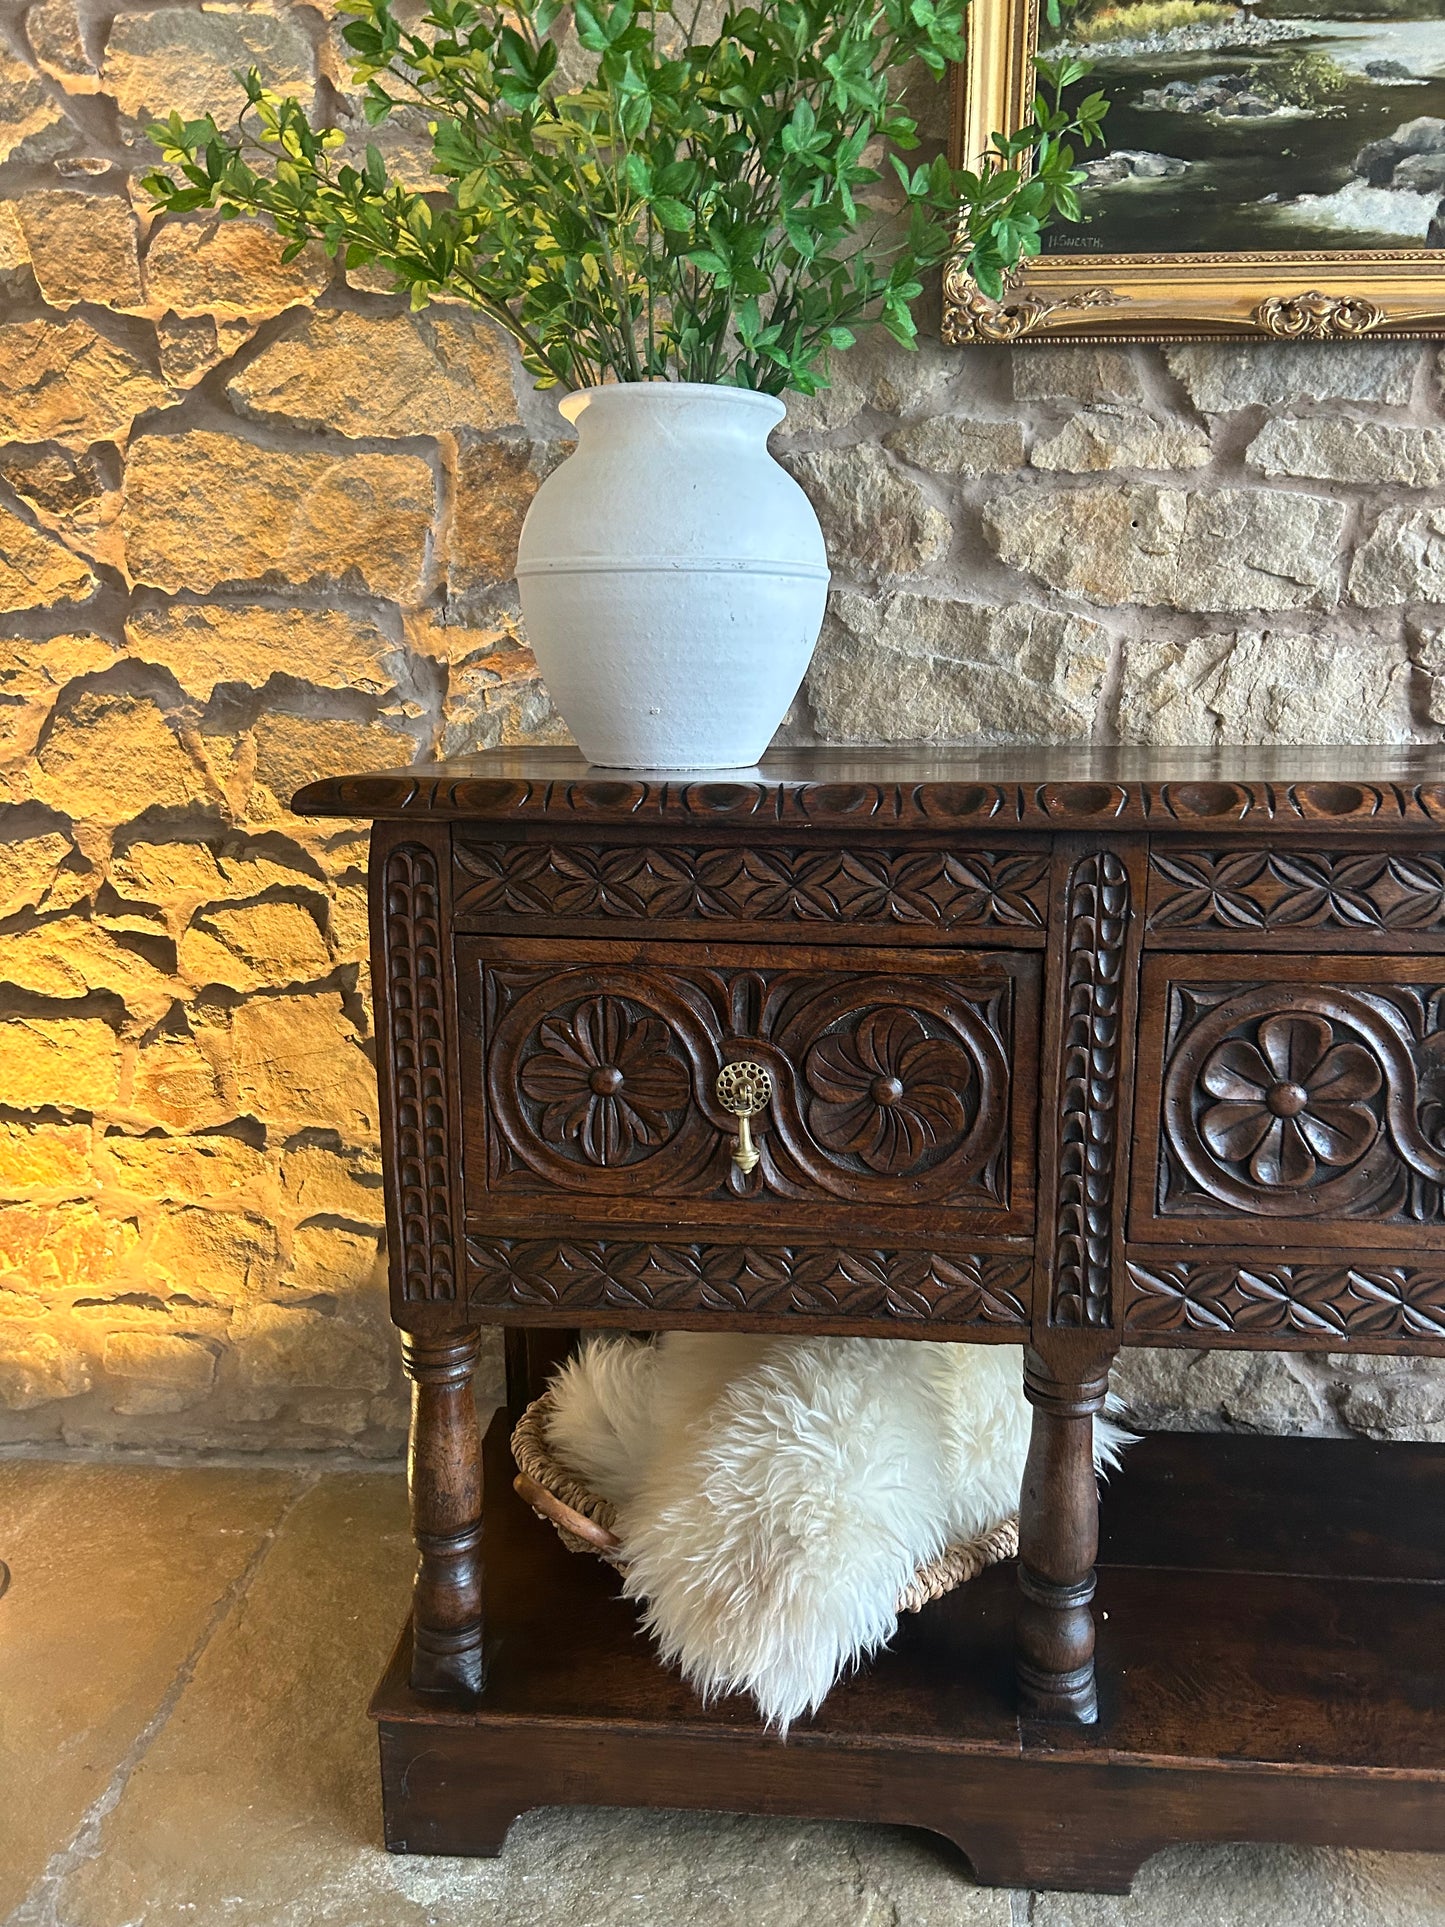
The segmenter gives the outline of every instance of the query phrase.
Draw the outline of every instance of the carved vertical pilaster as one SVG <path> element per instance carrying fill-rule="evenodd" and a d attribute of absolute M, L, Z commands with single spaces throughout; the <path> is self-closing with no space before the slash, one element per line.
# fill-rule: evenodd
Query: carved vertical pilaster
<path fill-rule="evenodd" d="M 1130 889 L 1129 870 L 1117 852 L 1104 850 L 1080 857 L 1069 874 L 1065 905 L 1065 1001 L 1061 1039 L 1062 1070 L 1058 1130 L 1055 1244 L 1048 1322 L 1062 1326 L 1107 1326 L 1111 1323 L 1114 1213 L 1118 1160 Z"/>
<path fill-rule="evenodd" d="M 480 1336 L 474 1329 L 432 1334 L 402 1333 L 403 1361 L 412 1385 L 412 1412 L 408 1460 L 408 1485 L 419 1563 L 414 1585 L 412 1684 L 418 1690 L 469 1696 L 479 1693 L 484 1682 L 481 1561 L 482 1505 L 481 1439 L 472 1387 Z"/>
<path fill-rule="evenodd" d="M 375 887 L 380 907 L 374 949 L 380 1029 L 381 1081 L 392 1154 L 388 1160 L 392 1278 L 397 1303 L 457 1300 L 459 1246 L 452 1211 L 453 1159 L 441 868 L 435 850 L 420 841 L 408 841 L 381 851 Z"/>

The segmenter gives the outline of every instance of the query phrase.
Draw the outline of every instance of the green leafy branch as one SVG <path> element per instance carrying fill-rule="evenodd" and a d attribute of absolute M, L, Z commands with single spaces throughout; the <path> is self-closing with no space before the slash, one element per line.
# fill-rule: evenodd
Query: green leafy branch
<path fill-rule="evenodd" d="M 919 129 L 901 100 L 899 70 L 916 60 L 938 78 L 963 54 L 964 0 L 769 0 L 726 13 L 715 39 L 700 41 L 667 0 L 572 0 L 571 22 L 594 71 L 583 85 L 563 86 L 557 56 L 567 21 L 561 0 L 514 0 L 506 7 L 436 0 L 414 31 L 399 24 L 388 0 L 346 0 L 344 40 L 370 125 L 408 107 L 425 114 L 438 188 L 419 191 L 392 180 L 376 145 L 354 156 L 341 129 L 312 126 L 298 102 L 269 92 L 254 69 L 244 79 L 245 103 L 235 133 L 175 114 L 151 129 L 168 169 L 145 182 L 161 208 L 268 216 L 295 254 L 313 241 L 354 269 L 378 263 L 418 309 L 438 297 L 462 298 L 510 333 L 539 386 L 666 378 L 810 393 L 826 385 L 825 358 L 875 323 L 911 347 L 923 280 L 961 237 L 970 274 L 994 297 L 1052 219 L 1078 219 L 1076 148 L 1097 140 L 1105 104 L 1098 94 L 1067 110 L 1062 97 L 1087 71 L 1081 62 L 1038 63 L 1042 83 L 1027 127 L 1000 137 L 977 172 L 955 170 L 942 157 L 910 167 Z"/>

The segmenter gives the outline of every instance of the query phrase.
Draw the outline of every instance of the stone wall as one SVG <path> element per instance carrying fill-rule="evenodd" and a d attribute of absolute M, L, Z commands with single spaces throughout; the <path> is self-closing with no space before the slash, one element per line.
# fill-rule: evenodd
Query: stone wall
<path fill-rule="evenodd" d="M 111 7 L 106 0 L 0 0 L 0 1005 L 0 1440 L 248 1450 L 398 1450 L 404 1414 L 384 1311 L 360 828 L 292 821 L 285 798 L 309 776 L 520 740 L 566 740 L 532 669 L 507 578 L 521 513 L 557 448 L 559 425 L 494 333 L 451 306 L 420 317 L 310 255 L 283 266 L 275 239 L 246 223 L 152 222 L 134 181 L 154 160 L 138 129 L 152 111 L 233 106 L 232 70 L 250 64 L 352 122 L 325 8 Z M 830 395 L 795 409 L 783 448 L 824 514 L 840 581 L 824 643 L 788 730 L 793 740 L 1132 741 L 1437 740 L 1445 717 L 1445 435 L 1434 349 L 1385 346 L 955 353 L 868 348 L 843 362 Z M 1445 1434 L 1440 1378 L 1390 1366 L 1135 1357 L 1126 1380 L 1145 1421 Z"/>

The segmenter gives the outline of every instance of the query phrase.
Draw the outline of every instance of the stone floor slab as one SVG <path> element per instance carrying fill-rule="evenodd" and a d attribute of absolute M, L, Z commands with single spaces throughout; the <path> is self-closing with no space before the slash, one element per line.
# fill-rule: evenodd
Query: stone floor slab
<path fill-rule="evenodd" d="M 11 1584 L 0 1608 L 0 1921 L 16 1909 L 56 1855 L 68 1848 L 85 1816 L 172 1689 L 225 1595 L 238 1582 L 297 1488 L 295 1476 L 273 1471 L 139 1468 L 11 1461 L 0 1463 L 0 1555 L 11 1568 Z"/>
<path fill-rule="evenodd" d="M 1441 1927 L 1445 1922 L 1445 1860 L 1436 1856 L 1238 1845 L 1213 1848 L 1179 1848 L 1154 1856 L 1141 1871 L 1129 1896 L 1039 1895 L 1034 1898 L 1029 1927 Z"/>
<path fill-rule="evenodd" d="M 96 1856 L 79 1866 L 57 1895 L 57 1927 L 378 1927 L 754 1927 L 1009 1927 L 1009 1897 L 975 1889 L 949 1850 L 896 1831 L 692 1815 L 548 1810 L 521 1819 L 498 1862 L 393 1857 L 381 1849 L 375 1738 L 362 1710 L 404 1613 L 412 1561 L 400 1480 L 361 1475 L 329 1477 L 295 1506 L 250 1588 L 199 1662 L 193 1680 L 103 1827 Z"/>

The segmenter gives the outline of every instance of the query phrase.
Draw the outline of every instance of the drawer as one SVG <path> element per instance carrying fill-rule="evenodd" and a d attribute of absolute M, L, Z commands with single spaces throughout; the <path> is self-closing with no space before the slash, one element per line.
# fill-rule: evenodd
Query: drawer
<path fill-rule="evenodd" d="M 1310 951 L 1364 949 L 1383 950 L 1445 948 L 1445 858 L 1425 849 L 1291 847 L 1179 845 L 1155 839 L 1150 851 L 1145 944 L 1151 948 L 1259 948 Z"/>
<path fill-rule="evenodd" d="M 681 1230 L 928 1241 L 941 1250 L 952 1235 L 1001 1249 L 1032 1234 L 1039 953 L 882 952 L 868 949 L 569 942 L 460 935 L 456 940 L 466 1201 L 469 1224 L 552 1233 L 559 1225 L 675 1233 Z M 760 1161 L 746 1176 L 731 1159 L 738 1126 L 715 1093 L 721 1067 L 752 1059 L 771 1074 L 773 1098 L 752 1124 Z"/>
<path fill-rule="evenodd" d="M 1154 955 L 1145 960 L 1141 988 L 1136 1139 L 1129 1222 L 1131 1242 L 1193 1246 L 1207 1254 L 1223 1245 L 1271 1246 L 1283 1260 L 1291 1250 L 1353 1253 L 1445 1250 L 1445 959 L 1438 957 L 1239 955 Z"/>

